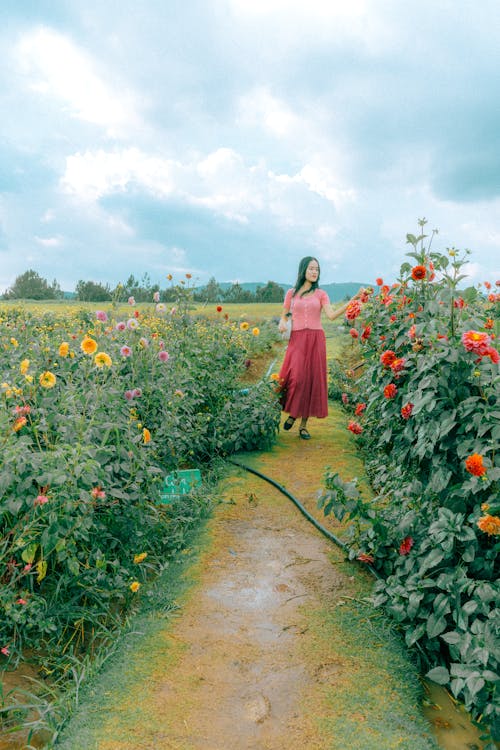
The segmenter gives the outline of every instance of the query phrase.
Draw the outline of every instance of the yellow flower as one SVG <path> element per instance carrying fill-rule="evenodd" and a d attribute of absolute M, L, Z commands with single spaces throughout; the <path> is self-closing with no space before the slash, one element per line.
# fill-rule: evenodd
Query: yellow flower
<path fill-rule="evenodd" d="M 69 352 L 69 344 L 66 342 L 62 342 L 60 346 L 59 347 L 59 356 L 64 357 L 68 356 Z"/>
<path fill-rule="evenodd" d="M 140 563 L 147 557 L 147 553 L 145 552 L 139 554 L 136 554 L 134 557 L 133 561 L 135 564 L 139 564 Z"/>
<path fill-rule="evenodd" d="M 141 584 L 137 581 L 133 581 L 130 585 L 130 587 L 129 587 L 132 592 L 135 593 L 139 590 Z"/>
<path fill-rule="evenodd" d="M 56 377 L 53 373 L 49 371 L 45 371 L 45 372 L 41 374 L 39 379 L 40 385 L 44 388 L 49 389 L 54 387 L 56 383 Z"/>
<path fill-rule="evenodd" d="M 97 349 L 97 342 L 90 337 L 85 336 L 80 345 L 83 352 L 87 354 L 91 355 L 95 353 Z"/>
<path fill-rule="evenodd" d="M 101 368 L 105 366 L 109 368 L 112 364 L 112 359 L 107 353 L 103 352 L 99 352 L 95 355 L 94 362 L 97 367 Z"/>
<path fill-rule="evenodd" d="M 455 257 L 456 255 L 456 251 L 452 249 L 450 249 L 449 248 L 448 253 L 451 257 Z"/>
<path fill-rule="evenodd" d="M 20 373 L 24 375 L 26 374 L 29 368 L 30 364 L 30 360 L 28 359 L 23 359 L 20 364 Z"/>
<path fill-rule="evenodd" d="M 240 329 L 243 330 L 247 330 L 249 327 L 249 323 L 245 321 L 244 321 L 240 323 Z"/>
<path fill-rule="evenodd" d="M 279 374 L 277 373 L 272 373 L 270 377 L 272 381 L 278 381 L 279 379 Z"/>
<path fill-rule="evenodd" d="M 28 383 L 32 383 L 33 381 L 33 376 L 31 375 L 25 375 L 25 378 Z"/>
<path fill-rule="evenodd" d="M 26 425 L 27 421 L 26 417 L 25 416 L 21 416 L 16 419 L 14 423 L 12 428 L 14 432 L 18 432 L 22 427 Z"/>
<path fill-rule="evenodd" d="M 150 442 L 151 440 L 151 435 L 150 431 L 146 428 L 143 428 L 142 435 L 143 433 L 143 443 L 146 444 Z"/>
<path fill-rule="evenodd" d="M 14 347 L 18 347 L 18 342 L 15 338 L 11 338 L 10 341 L 11 345 Z"/>
<path fill-rule="evenodd" d="M 258 336 L 260 333 L 260 329 L 258 327 L 254 327 L 252 330 L 252 334 L 255 336 Z"/>

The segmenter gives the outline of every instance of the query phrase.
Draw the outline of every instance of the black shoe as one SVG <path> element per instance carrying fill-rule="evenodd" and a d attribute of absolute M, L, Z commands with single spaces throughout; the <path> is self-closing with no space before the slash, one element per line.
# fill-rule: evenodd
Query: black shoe
<path fill-rule="evenodd" d="M 284 423 L 283 428 L 286 431 L 290 430 L 294 424 L 295 420 L 296 419 L 290 416 L 289 416 Z"/>
<path fill-rule="evenodd" d="M 305 427 L 301 427 L 299 430 L 299 434 L 302 439 L 307 440 L 311 439 L 311 436 L 307 429 Z"/>

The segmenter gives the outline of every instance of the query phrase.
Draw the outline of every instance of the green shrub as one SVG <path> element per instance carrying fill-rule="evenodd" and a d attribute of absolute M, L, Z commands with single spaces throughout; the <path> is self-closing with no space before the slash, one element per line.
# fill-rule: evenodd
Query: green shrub
<path fill-rule="evenodd" d="M 212 322 L 189 315 L 189 295 L 182 289 L 177 307 L 171 310 L 164 305 L 129 312 L 119 320 L 114 309 L 96 314 L 83 311 L 26 314 L 20 307 L 7 311 L 0 320 L 0 432 L 3 452 L 0 461 L 0 660 L 11 666 L 28 650 L 54 675 L 70 670 L 74 660 L 97 643 L 105 631 L 120 624 L 139 588 L 161 569 L 168 557 L 181 548 L 188 532 L 208 508 L 207 490 L 181 506 L 158 505 L 160 487 L 167 472 L 198 465 L 207 468 L 219 456 L 269 445 L 275 438 L 281 414 L 271 381 L 263 380 L 244 393 L 241 381 L 247 358 L 269 348 L 268 337 L 224 318 Z"/>
<path fill-rule="evenodd" d="M 377 497 L 364 502 L 353 482 L 345 483 L 336 475 L 329 472 L 320 502 L 326 513 L 334 512 L 339 519 L 349 519 L 350 556 L 371 564 L 381 577 L 375 588 L 375 602 L 387 610 L 404 631 L 407 644 L 415 648 L 430 678 L 448 687 L 454 696 L 461 699 L 474 717 L 490 727 L 493 737 L 500 738 L 499 668 L 500 618 L 499 558 L 500 544 L 499 454 L 500 422 L 498 353 L 493 343 L 498 329 L 498 290 L 458 287 L 464 278 L 461 271 L 468 254 L 450 248 L 446 254 L 430 251 L 434 231 L 426 246 L 422 219 L 420 236 L 408 235 L 413 263 L 404 263 L 397 284 L 389 288 L 380 283 L 377 294 L 367 295 L 360 315 L 352 323 L 358 331 L 372 330 L 361 344 L 366 362 L 362 376 L 352 383 L 347 409 L 350 416 L 349 426 L 364 450 L 368 474 Z"/>

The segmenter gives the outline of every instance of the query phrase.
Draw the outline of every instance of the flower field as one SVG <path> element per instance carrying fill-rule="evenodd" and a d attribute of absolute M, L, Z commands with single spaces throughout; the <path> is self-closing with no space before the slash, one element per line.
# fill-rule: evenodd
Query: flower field
<path fill-rule="evenodd" d="M 274 326 L 232 320 L 223 309 L 214 310 L 209 318 L 191 314 L 185 297 L 173 308 L 151 301 L 151 305 L 116 307 L 94 311 L 61 305 L 56 308 L 2 307 L 0 314 L 0 580 L 0 667 L 11 668 L 25 657 L 53 681 L 73 672 L 78 661 L 100 645 L 121 623 L 143 584 L 161 570 L 169 556 L 183 548 L 189 531 L 207 510 L 207 487 L 169 504 L 160 503 L 160 491 L 167 474 L 191 467 L 203 468 L 206 476 L 217 457 L 267 446 L 273 442 L 281 415 L 270 377 L 242 389 L 242 380 L 252 359 L 271 348 L 275 339 Z"/>
<path fill-rule="evenodd" d="M 402 265 L 399 280 L 389 288 L 381 278 L 347 314 L 350 326 L 351 358 L 360 363 L 342 383 L 341 399 L 349 416 L 348 428 L 364 452 L 366 466 L 376 497 L 369 501 L 363 499 L 354 481 L 345 482 L 336 473 L 328 472 L 320 506 L 348 523 L 350 557 L 371 565 L 379 576 L 374 601 L 393 617 L 430 678 L 446 687 L 496 739 L 500 739 L 500 699 L 499 695 L 500 621 L 499 553 L 500 549 L 500 444 L 499 357 L 498 349 L 500 282 L 485 281 L 477 288 L 463 288 L 463 268 L 469 254 L 451 248 L 441 254 L 430 249 L 435 232 L 425 236 L 425 220 L 420 221 L 420 236 L 408 235 L 411 261 Z"/>

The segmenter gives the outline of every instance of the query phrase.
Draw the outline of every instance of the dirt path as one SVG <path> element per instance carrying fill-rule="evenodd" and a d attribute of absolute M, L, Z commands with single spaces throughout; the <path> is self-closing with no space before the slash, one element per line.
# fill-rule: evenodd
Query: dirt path
<path fill-rule="evenodd" d="M 279 491 L 251 474 L 235 469 L 234 476 L 225 482 L 221 502 L 209 524 L 209 541 L 188 574 L 194 580 L 176 616 L 141 638 L 116 668 L 122 690 L 98 691 L 85 699 L 83 717 L 76 717 L 70 739 L 57 746 L 67 750 L 282 750 L 292 747 L 303 749 L 423 750 L 435 747 L 418 705 L 418 681 L 410 666 L 411 686 L 404 688 L 406 662 L 395 676 L 394 651 L 386 653 L 385 635 L 364 614 L 362 601 L 357 605 L 364 617 L 350 619 L 346 610 L 369 588 L 362 571 L 345 561 L 343 553 L 319 533 Z M 331 460 L 332 436 L 341 429 L 335 460 L 340 467 L 348 461 L 351 471 L 358 460 L 343 427 L 336 428 L 333 417 L 311 425 L 313 441 L 300 441 L 296 432 L 282 433 L 274 450 L 246 460 L 279 482 L 313 510 L 325 465 Z M 347 613 L 340 627 L 337 613 Z"/>

